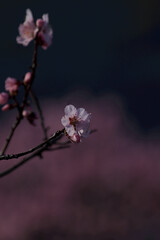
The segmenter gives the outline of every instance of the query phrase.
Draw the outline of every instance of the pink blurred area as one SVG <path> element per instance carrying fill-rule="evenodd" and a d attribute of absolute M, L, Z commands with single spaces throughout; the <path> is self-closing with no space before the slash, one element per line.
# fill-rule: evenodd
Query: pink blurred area
<path fill-rule="evenodd" d="M 138 127 L 131 117 L 127 116 L 123 103 L 120 98 L 114 96 L 102 97 L 98 99 L 84 93 L 75 93 L 75 95 L 69 96 L 59 100 L 48 99 L 42 102 L 46 123 L 50 128 L 50 134 L 57 130 L 62 129 L 60 120 L 64 113 L 63 110 L 67 104 L 73 104 L 77 107 L 84 107 L 87 111 L 92 113 L 92 128 L 98 131 L 92 134 L 80 144 L 74 144 L 68 149 L 52 152 L 45 152 L 42 159 L 37 158 L 33 159 L 17 170 L 4 178 L 0 179 L 0 239 L 11 240 L 51 240 L 94 239 L 119 240 L 160 239 L 159 221 L 160 217 L 160 193 L 159 189 L 160 183 L 160 141 L 159 134 L 152 133 L 148 136 L 144 136 L 139 132 Z M 30 125 L 25 120 L 17 130 L 12 143 L 8 150 L 8 153 L 14 153 L 26 150 L 41 142 L 42 136 L 42 132 L 39 123 L 36 128 Z M 4 140 L 8 133 L 14 118 L 14 113 L 3 113 L 3 117 L 1 120 L 1 134 L 0 143 L 2 147 Z M 1 161 L 1 172 L 19 161 L 20 160 Z"/>

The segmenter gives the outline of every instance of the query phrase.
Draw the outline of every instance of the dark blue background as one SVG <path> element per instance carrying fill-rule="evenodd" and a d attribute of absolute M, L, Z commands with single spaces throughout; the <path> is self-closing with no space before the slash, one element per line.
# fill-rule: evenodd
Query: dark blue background
<path fill-rule="evenodd" d="M 96 0 L 52 0 L 39 1 L 24 0 L 22 1 L 18 0 L 6 1 L 1 2 L 0 12 L 1 30 L 0 61 L 0 91 L 4 89 L 4 79 L 9 76 L 18 78 L 22 78 L 23 74 L 29 69 L 33 48 L 33 43 L 26 48 L 17 44 L 15 40 L 18 33 L 18 25 L 23 22 L 26 8 L 30 8 L 36 18 L 41 17 L 43 13 L 49 13 L 50 22 L 54 30 L 54 37 L 52 46 L 46 51 L 40 49 L 38 64 L 39 68 L 36 77 L 35 87 L 40 97 L 59 97 L 79 89 L 88 91 L 96 97 L 110 93 L 118 94 L 123 100 L 127 110 L 136 120 L 143 130 L 147 131 L 151 128 L 159 127 L 160 119 L 160 54 L 160 13 L 159 15 L 160 4 L 160 0 L 133 0 L 129 1 L 125 0 L 118 1 Z"/>

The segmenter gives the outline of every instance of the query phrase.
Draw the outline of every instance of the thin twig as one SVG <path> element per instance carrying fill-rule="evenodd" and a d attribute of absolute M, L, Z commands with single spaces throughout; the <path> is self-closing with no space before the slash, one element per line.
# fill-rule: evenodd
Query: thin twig
<path fill-rule="evenodd" d="M 44 118 L 43 113 L 41 108 L 40 103 L 37 97 L 33 91 L 31 90 L 30 89 L 30 93 L 33 100 L 37 108 L 39 115 L 42 129 L 44 136 L 44 140 L 47 140 L 48 139 L 47 132 L 47 128 L 45 126 L 44 122 Z"/>
<path fill-rule="evenodd" d="M 7 150 L 9 144 L 15 131 L 19 124 L 22 118 L 22 117 L 23 116 L 19 115 L 16 120 L 16 121 L 11 128 L 10 134 L 9 135 L 6 140 L 6 142 L 1 152 L 1 155 L 4 155 L 6 150 Z"/>
<path fill-rule="evenodd" d="M 5 171 L 4 171 L 0 173 L 0 178 L 2 178 L 14 171 L 20 167 L 24 164 L 26 163 L 33 158 L 37 156 L 41 156 L 42 152 L 50 150 L 54 151 L 67 148 L 70 146 L 57 147 L 52 149 L 47 149 L 47 147 L 45 146 L 43 147 L 39 150 L 35 152 L 29 156 L 25 158 L 21 159 L 23 160 L 21 161 Z"/>
<path fill-rule="evenodd" d="M 35 76 L 36 69 L 37 65 L 37 61 L 38 45 L 38 39 L 36 34 L 34 49 L 32 61 L 31 72 L 31 80 L 29 84 L 25 87 L 25 92 L 22 105 L 23 110 L 26 105 L 29 93 L 31 89 Z"/>
<path fill-rule="evenodd" d="M 33 148 L 28 150 L 29 151 L 22 152 L 17 154 L 5 155 L 0 156 L 0 160 L 8 160 L 18 158 L 25 155 L 29 154 L 43 147 L 43 146 L 47 147 L 51 145 L 56 141 L 60 139 L 60 137 L 62 137 L 64 133 L 64 129 L 63 129 L 59 131 L 58 131 L 54 134 L 47 140 L 45 141 Z"/>
<path fill-rule="evenodd" d="M 21 108 L 17 99 L 16 96 L 13 96 L 13 99 L 15 103 L 15 107 L 16 106 L 19 113 L 20 115 L 21 113 Z"/>
<path fill-rule="evenodd" d="M 32 61 L 31 74 L 32 78 L 31 76 L 31 82 L 25 89 L 24 99 L 23 100 L 22 105 L 20 108 L 18 104 L 18 109 L 19 113 L 16 119 L 16 121 L 14 125 L 12 127 L 8 137 L 7 137 L 4 147 L 2 148 L 1 155 L 4 155 L 9 145 L 15 131 L 18 126 L 23 118 L 22 113 L 27 102 L 29 92 L 31 88 L 33 81 L 35 77 L 36 68 L 37 64 L 37 58 L 38 42 L 37 36 L 36 34 L 35 40 L 34 51 Z"/>
<path fill-rule="evenodd" d="M 65 130 L 64 129 L 60 131 L 58 131 L 46 141 L 32 149 L 31 148 L 28 152 L 25 152 L 23 153 L 33 153 L 29 156 L 22 159 L 21 161 L 10 168 L 0 173 L 0 178 L 2 178 L 6 176 L 14 171 L 33 158 L 37 156 L 42 157 L 42 153 L 45 151 L 52 151 L 69 148 L 70 141 L 67 141 L 63 143 L 59 143 L 57 144 L 62 144 L 57 147 L 53 148 L 50 148 L 54 143 L 62 137 Z M 1 155 L 0 160 L 5 160 L 7 156 L 2 156 Z M 98 130 L 94 129 L 90 132 L 93 133 L 97 131 Z M 40 146 L 41 148 L 39 150 L 38 149 Z M 5 158 L 1 159 L 2 157 L 6 157 Z M 36 152 L 31 152 L 34 151 L 37 150 Z M 10 155 L 11 159 L 12 157 L 12 155 Z M 21 152 L 19 155 L 22 154 Z M 15 155 L 13 155 L 15 157 L 16 153 Z M 25 155 L 20 155 L 23 156 Z"/>

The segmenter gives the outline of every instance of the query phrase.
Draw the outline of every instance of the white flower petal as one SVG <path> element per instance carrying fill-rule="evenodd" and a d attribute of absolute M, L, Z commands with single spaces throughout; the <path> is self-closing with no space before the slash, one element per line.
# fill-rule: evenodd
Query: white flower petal
<path fill-rule="evenodd" d="M 67 116 L 63 116 L 61 120 L 61 122 L 64 127 L 68 126 L 70 122 L 68 117 Z"/>
<path fill-rule="evenodd" d="M 73 126 L 71 125 L 67 126 L 66 125 L 65 129 L 67 133 L 69 136 L 74 136 L 72 135 L 76 134 L 76 132 Z"/>
<path fill-rule="evenodd" d="M 81 108 L 77 109 L 77 119 L 80 121 L 85 121 L 90 118 L 90 116 L 91 114 L 86 112 L 84 108 Z"/>
<path fill-rule="evenodd" d="M 86 121 L 87 122 L 79 122 L 77 125 L 77 131 L 79 135 L 86 138 L 87 136 L 88 138 L 89 132 L 90 122 Z"/>
<path fill-rule="evenodd" d="M 26 11 L 26 15 L 25 22 L 30 22 L 34 21 L 32 13 L 30 9 L 27 9 Z"/>
<path fill-rule="evenodd" d="M 43 34 L 44 42 L 46 43 L 47 47 L 51 45 L 53 36 L 53 32 L 52 28 L 48 25 L 42 30 L 44 31 Z"/>
<path fill-rule="evenodd" d="M 35 36 L 34 31 L 35 33 L 36 26 L 35 26 L 31 10 L 29 9 L 27 9 L 26 12 L 26 16 L 25 20 L 23 24 L 20 24 L 18 29 L 19 31 L 19 35 L 16 39 L 17 43 L 21 44 L 25 46 L 26 46 L 30 43 L 29 42 L 33 40 Z"/>
<path fill-rule="evenodd" d="M 77 116 L 78 120 L 84 120 L 82 119 L 86 118 L 87 113 L 84 108 L 80 108 L 78 109 L 77 110 Z"/>
<path fill-rule="evenodd" d="M 77 109 L 72 105 L 67 105 L 64 110 L 66 116 L 70 117 L 71 118 L 77 115 Z"/>
<path fill-rule="evenodd" d="M 46 23 L 48 24 L 49 22 L 49 15 L 47 14 L 43 14 L 42 18 L 45 22 Z"/>

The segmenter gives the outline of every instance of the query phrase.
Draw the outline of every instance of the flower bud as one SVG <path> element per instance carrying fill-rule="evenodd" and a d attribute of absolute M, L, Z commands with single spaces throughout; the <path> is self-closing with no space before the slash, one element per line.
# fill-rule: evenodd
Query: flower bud
<path fill-rule="evenodd" d="M 81 141 L 81 139 L 79 135 L 77 134 L 75 134 L 69 137 L 69 138 L 72 142 L 76 143 L 80 143 Z"/>
<path fill-rule="evenodd" d="M 18 90 L 19 84 L 18 80 L 14 78 L 8 77 L 5 81 L 5 88 L 8 92 L 9 90 L 10 95 L 12 95 L 12 96 L 17 94 Z"/>
<path fill-rule="evenodd" d="M 35 122 L 36 118 L 37 120 L 37 115 L 31 110 L 23 110 L 22 114 L 24 118 L 25 117 L 29 122 L 29 123 L 35 126 L 36 125 Z"/>
<path fill-rule="evenodd" d="M 1 93 L 0 94 L 0 103 L 1 105 L 6 104 L 9 98 L 9 97 L 8 93 L 3 92 Z"/>
<path fill-rule="evenodd" d="M 36 24 L 36 25 L 38 28 L 42 28 L 43 27 L 45 22 L 44 21 L 43 19 L 37 19 Z"/>
<path fill-rule="evenodd" d="M 6 104 L 2 107 L 2 111 L 6 111 L 11 109 L 11 108 L 10 104 Z"/>
<path fill-rule="evenodd" d="M 24 80 L 24 84 L 26 85 L 30 83 L 32 79 L 32 75 L 31 72 L 27 72 L 25 75 Z"/>

